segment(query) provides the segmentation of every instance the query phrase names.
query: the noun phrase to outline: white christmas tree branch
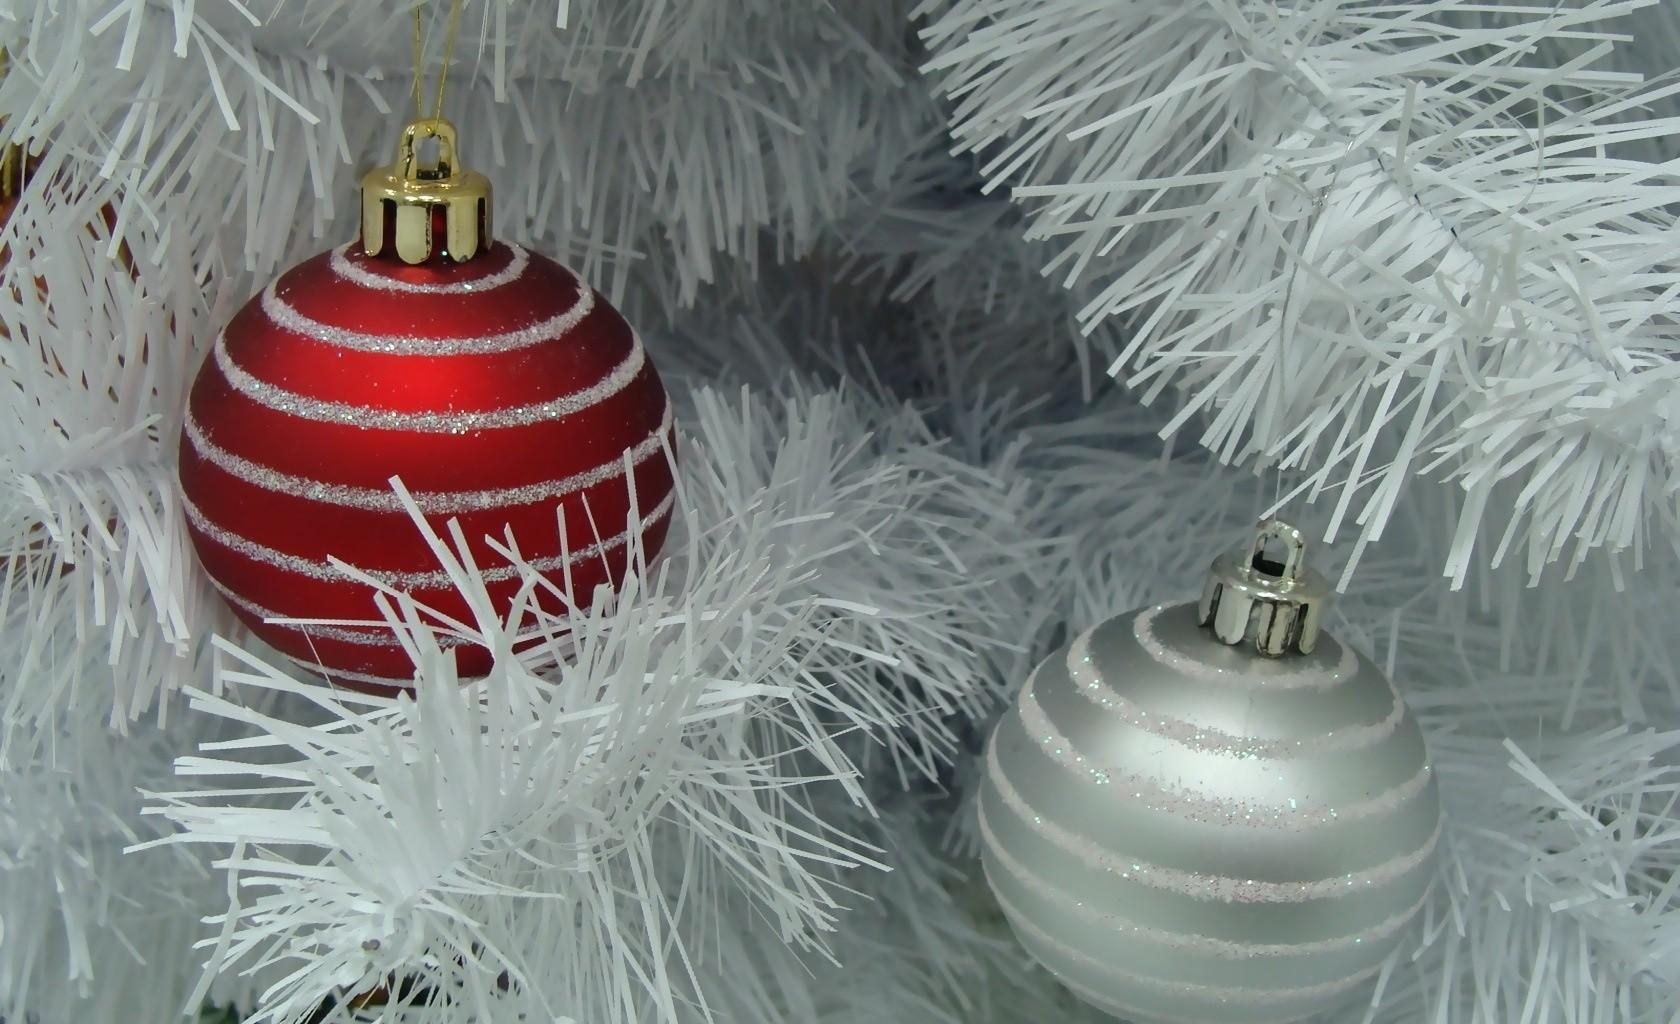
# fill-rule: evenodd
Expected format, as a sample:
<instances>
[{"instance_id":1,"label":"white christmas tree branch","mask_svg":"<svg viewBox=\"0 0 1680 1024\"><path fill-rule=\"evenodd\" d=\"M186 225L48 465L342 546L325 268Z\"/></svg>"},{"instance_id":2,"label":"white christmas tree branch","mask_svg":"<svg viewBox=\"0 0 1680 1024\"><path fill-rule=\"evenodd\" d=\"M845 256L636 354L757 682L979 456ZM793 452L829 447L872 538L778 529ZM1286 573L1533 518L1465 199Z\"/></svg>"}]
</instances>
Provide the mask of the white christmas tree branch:
<instances>
[{"instance_id":1,"label":"white christmas tree branch","mask_svg":"<svg viewBox=\"0 0 1680 1024\"><path fill-rule=\"evenodd\" d=\"M510 28L509 18L540 19L533 4L468 2L461 33L479 47L460 51L445 114L483 131L468 133L468 152L497 181L500 213L515 235L548 240L615 299L623 297L628 267L649 251L671 252L658 271L676 275L668 309L689 306L718 272L719 255L756 263L763 230L771 233L778 259L810 247L818 231L850 200L854 173L888 181L904 138L926 134L935 123L931 106L901 102L907 67L898 55L899 12L889 7L868 16L840 17L826 7L760 2L747 7L715 1L674 10L665 4L609 5L578 18L575 33ZM238 6L135 4L117 8L76 0L0 29L0 41L15 50L13 81L0 91L0 112L11 131L38 144L50 139L99 157L99 174L121 178L121 219L193 222L173 243L201 258L235 209L243 226L240 260L214 269L236 293L247 283L241 271L270 275L314 240L347 230L355 168L387 156L401 119L411 115L408 4L357 4L328 0L253 16ZM441 24L433 24L426 43L429 75L442 56ZM774 60L746 40L778 40ZM656 48L670 66L643 67ZM738 144L720 147L708 140L736 136Z\"/></svg>"},{"instance_id":2,"label":"white christmas tree branch","mask_svg":"<svg viewBox=\"0 0 1680 1024\"><path fill-rule=\"evenodd\" d=\"M1353 522L1363 543L1381 538L1402 487L1420 472L1458 482L1462 518L1444 569L1462 583L1483 516L1495 509L1509 531L1482 557L1495 564L1517 548L1531 577L1559 558L1576 566L1592 551L1676 550L1669 472L1668 356L1677 343L1673 272L1657 241L1673 231L1674 168L1615 156L1621 142L1680 132L1677 119L1628 116L1634 105L1667 99L1674 86L1634 93L1628 75L1596 70L1611 41L1599 23L1647 6L1640 0L1582 0L1551 5L1431 3L1403 7L1353 0L1294 7L1216 0L1191 3L1024 0L1017 3L927 3L928 38L959 146L982 153L989 186L1008 186L1030 214L1026 233L1061 249L1046 267L1079 293L1086 331L1117 317L1129 338L1113 369L1150 400L1172 383L1184 398L1168 433L1202 415L1200 441L1224 459L1303 472L1302 496L1335 495L1327 537ZM1586 41L1569 60L1551 67L1529 57L1539 39L1562 35Z\"/></svg>"},{"instance_id":3,"label":"white christmas tree branch","mask_svg":"<svg viewBox=\"0 0 1680 1024\"><path fill-rule=\"evenodd\" d=\"M867 808L861 755L878 743L889 753L870 778L936 773L953 751L940 717L966 698L1003 615L985 602L981 580L1009 570L1017 556L984 527L999 506L984 480L968 480L937 458L937 443L902 409L792 385L771 403L744 394L734 405L709 392L693 396L695 442L681 457L683 520L664 559L586 612L537 617L534 633L523 604L498 618L483 591L482 568L461 560L462 538L430 534L434 551L476 613L450 630L500 655L493 677L462 687L424 609L387 588L387 616L417 660L414 702L336 695L219 640L228 663L217 677L244 697L190 690L194 709L249 731L177 762L205 788L155 793L156 808L179 830L170 841L232 850L219 865L240 881L204 976L251 974L262 1015L285 1021L338 989L354 994L388 976L413 977L510 1022L535 999L559 1013L663 1001L684 990L703 1006L714 997L689 961L693 931L717 926L707 912L728 903L755 908L790 946L828 956L847 871L880 864L877 854L811 802L827 788ZM562 918L592 927L555 962L528 959L535 938L562 928ZM286 696L277 710L249 700L265 690ZM631 927L621 914L662 917ZM519 565L517 539L500 546Z\"/></svg>"},{"instance_id":4,"label":"white christmas tree branch","mask_svg":"<svg viewBox=\"0 0 1680 1024\"><path fill-rule=\"evenodd\" d=\"M101 703L85 701L59 713L49 728L10 727L0 733L0 928L0 1015L12 1020L119 1019L132 1012L172 1017L186 1003L194 978L197 919L214 911L218 893L208 864L183 848L144 860L123 854L124 847L159 834L155 824L141 819L135 787L168 783L174 751L191 736L178 720L159 729L148 723L127 736L113 737ZM33 624L8 622L0 628L0 639L11 653L34 647L51 649L49 660L83 661L90 676L109 672L102 649L80 650L76 637L63 631L26 642L20 634ZM144 660L144 653L130 650L124 659ZM8 674L0 683L9 690L17 681Z\"/></svg>"}]
</instances>

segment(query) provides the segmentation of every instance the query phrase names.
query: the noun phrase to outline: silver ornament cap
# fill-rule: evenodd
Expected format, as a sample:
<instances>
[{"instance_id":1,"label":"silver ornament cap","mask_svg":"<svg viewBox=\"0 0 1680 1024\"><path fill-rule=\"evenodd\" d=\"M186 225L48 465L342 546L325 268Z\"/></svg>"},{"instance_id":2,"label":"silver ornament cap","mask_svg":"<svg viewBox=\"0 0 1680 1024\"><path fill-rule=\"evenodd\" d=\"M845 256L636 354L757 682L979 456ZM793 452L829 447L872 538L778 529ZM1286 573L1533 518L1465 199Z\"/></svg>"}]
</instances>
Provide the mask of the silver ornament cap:
<instances>
[{"instance_id":1,"label":"silver ornament cap","mask_svg":"<svg viewBox=\"0 0 1680 1024\"><path fill-rule=\"evenodd\" d=\"M1299 529L1278 519L1261 520L1252 543L1245 549L1220 555L1212 564L1198 607L1198 619L1225 643L1235 645L1251 642L1260 655L1277 657L1290 653L1311 654L1316 643L1330 589L1324 578L1305 565L1305 541Z\"/></svg>"}]
</instances>

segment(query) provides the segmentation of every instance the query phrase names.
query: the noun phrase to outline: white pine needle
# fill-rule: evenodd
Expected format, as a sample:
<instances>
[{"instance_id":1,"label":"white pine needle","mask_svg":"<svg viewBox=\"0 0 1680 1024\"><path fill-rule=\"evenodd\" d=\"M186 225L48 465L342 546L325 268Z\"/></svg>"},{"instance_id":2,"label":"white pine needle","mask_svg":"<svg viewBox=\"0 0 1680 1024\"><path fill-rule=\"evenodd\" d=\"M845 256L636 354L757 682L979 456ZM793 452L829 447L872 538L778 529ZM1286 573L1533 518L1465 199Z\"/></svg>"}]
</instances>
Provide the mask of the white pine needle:
<instances>
[{"instance_id":1,"label":"white pine needle","mask_svg":"<svg viewBox=\"0 0 1680 1024\"><path fill-rule=\"evenodd\" d=\"M1305 478L1299 493L1335 495L1327 539L1354 529L1362 543L1382 537L1401 487L1418 474L1455 482L1462 524L1443 567L1462 586L1477 542L1484 565L1517 556L1531 578L1556 561L1575 567L1591 552L1680 551L1671 493L1672 352L1680 343L1670 249L1680 182L1674 162L1642 162L1640 141L1680 134L1672 84L1605 69L1603 58L1651 0L1569 0L1563 3L1341 0L1295 5L1209 0L927 0L929 67L950 99L956 148L979 154L989 188L1005 188L1028 213L1026 237L1050 243L1046 272L1079 294L1085 333L1114 319L1127 338L1111 371L1151 401L1171 384L1182 403L1166 432L1188 428L1223 461L1295 470ZM1503 531L1483 538L1484 516Z\"/></svg>"},{"instance_id":2,"label":"white pine needle","mask_svg":"<svg viewBox=\"0 0 1680 1024\"><path fill-rule=\"evenodd\" d=\"M1141 603L1194 596L1208 559L1273 507L1353 543L1315 548L1313 559L1342 583L1331 627L1391 670L1428 734L1449 812L1442 876L1423 923L1352 1022L1655 1024L1680 1004L1674 798L1680 711L1670 416L1675 5L1632 2L949 0L844 5L806 0L467 1L447 108L497 188L498 232L570 260L638 323L678 409L681 492L666 552L587 613L498 616L450 527L433 529L434 552L475 611L453 624L389 591L382 608L415 660L416 696L399 702L331 691L236 629L195 568L172 487L185 389L210 338L266 279L353 232L355 172L386 158L409 101L408 0L0 2L0 120L39 151L41 167L0 233L0 377L13 396L0 420L0 1019L162 1022L206 1002L293 1024L337 997L334 1019L441 1024L1100 1020L1029 963L977 877L968 801L990 716L1066 633ZM1177 397L1159 416L1114 391L1097 368L1123 354L1136 395ZM492 678L462 685L451 652L470 641L499 653ZM446 4L426 8L427 70L437 73ZM352 1012L344 1000L384 980L398 1004ZM536 538L487 538L515 566Z\"/></svg>"}]
</instances>

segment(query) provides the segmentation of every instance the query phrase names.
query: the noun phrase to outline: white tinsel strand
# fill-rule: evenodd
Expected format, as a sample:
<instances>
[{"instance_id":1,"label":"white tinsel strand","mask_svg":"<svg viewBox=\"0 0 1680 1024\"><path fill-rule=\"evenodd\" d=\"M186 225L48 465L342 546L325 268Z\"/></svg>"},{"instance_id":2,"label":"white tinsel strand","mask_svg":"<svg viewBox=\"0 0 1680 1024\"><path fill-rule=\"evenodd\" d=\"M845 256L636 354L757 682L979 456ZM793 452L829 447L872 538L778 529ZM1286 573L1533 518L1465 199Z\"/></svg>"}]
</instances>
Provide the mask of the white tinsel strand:
<instances>
[{"instance_id":1,"label":"white tinsel strand","mask_svg":"<svg viewBox=\"0 0 1680 1024\"><path fill-rule=\"evenodd\" d=\"M991 317L963 310L962 301L981 297L995 277L984 268L905 306L883 300L875 283L826 277L829 263L768 269L735 303L688 317L679 334L649 339L685 423L703 415L693 398L706 395L705 381L742 385L753 391L807 395L832 387L869 409L872 422L866 458L854 458L840 480L853 479L876 459L901 460L930 474L918 522L938 526L940 553L909 537L890 539L931 569L921 619L954 626L954 670L940 670L972 691L947 727L959 732L968 727L959 719L996 708L1000 685L1016 678L1040 633L1059 612L1044 596L1061 587L1061 541L1035 532L1047 525L1035 518L1034 482L1017 471L1021 428L1060 391L1075 393L1069 348L1058 343L1052 361L1036 350L1044 302L1021 301ZM848 580L857 572L843 547L824 555ZM869 620L877 627L912 623L901 614ZM962 602L952 605L940 577L964 590ZM872 554L862 562L871 572L897 560ZM784 403L765 428L772 433L788 429L778 417L792 407ZM1022 246L1001 233L986 240L1008 250ZM1051 308L1063 302L1055 292L1026 292L1048 298ZM920 673L894 670L891 678L915 677ZM910 593L895 585L901 603ZM908 631L895 645L912 641Z\"/></svg>"},{"instance_id":2,"label":"white tinsel strand","mask_svg":"<svg viewBox=\"0 0 1680 1024\"><path fill-rule=\"evenodd\" d=\"M958 712L977 714L983 704L982 659L987 650L1012 643L1012 620L996 598L1026 568L1030 551L1012 520L1018 502L998 486L998 477L974 473L942 452L912 409L890 410L867 426L838 396L817 394L799 401L792 395L779 415L754 402L739 410L701 394L696 422L710 441L727 446L709 459L716 477L709 484L721 499L710 532L717 550L732 550L755 525L740 514L757 501L768 501L778 515L803 524L799 537L780 544L782 558L814 570L813 591L865 615L836 622L830 639L839 648L885 654L875 670L838 664L828 669L845 705L860 706L901 726L882 737L899 760L896 775L931 774L950 757L954 738L940 717ZM723 456L721 452L765 454L755 459Z\"/></svg>"},{"instance_id":3,"label":"white tinsel strand","mask_svg":"<svg viewBox=\"0 0 1680 1024\"><path fill-rule=\"evenodd\" d=\"M1680 39L1680 8L1661 2L1597 23L1594 28L1615 36L1615 48L1601 59L1601 67L1645 79L1651 86L1675 78L1674 39ZM1619 157L1658 164L1673 158L1672 140L1667 136L1638 133L1617 140L1610 152ZM1562 66L1596 43L1596 39L1569 33L1548 33L1533 42L1541 63L1552 66ZM1661 94L1653 91L1645 103L1606 112L1607 121L1637 123L1656 116L1666 120L1680 115L1680 93ZM1448 20L1457 25L1483 29L1498 16L1497 11L1465 4L1461 10L1449 13Z\"/></svg>"},{"instance_id":4,"label":"white tinsel strand","mask_svg":"<svg viewBox=\"0 0 1680 1024\"><path fill-rule=\"evenodd\" d=\"M140 261L116 237L127 209L120 190L71 150L47 148L0 233L0 246L9 254L0 269L0 385L23 396L0 415L0 470L8 485L0 499L0 546L9 559L4 615L32 618L19 658L7 658L4 719L12 723L39 718L84 698L105 705L118 720L139 715L180 678L193 673L194 626L202 616L207 591L186 577L185 532L174 510L158 438L171 430L195 354L190 335L177 336L170 327L201 315L205 304L191 266ZM102 652L104 659L44 657L65 628ZM27 69L16 69L0 82L0 96L13 97L32 82ZM127 238L150 243L159 237L147 225L129 224Z\"/></svg>"},{"instance_id":5,"label":"white tinsel strand","mask_svg":"<svg viewBox=\"0 0 1680 1024\"><path fill-rule=\"evenodd\" d=\"M632 1019L631 1006L668 1003L673 986L665 974L669 896L653 885L655 816L702 821L709 788L768 774L748 750L710 765L685 733L729 727L754 697L777 695L778 688L672 669L685 657L724 663L740 659L707 649L741 625L727 607L708 606L705 620L680 614L660 628L664 603L645 600L573 625L605 640L609 664L576 663L577 676L546 685L509 661L485 682L462 689L435 649L421 661L418 702L340 701L246 657L223 680L286 690L322 708L316 724L256 714L209 694L195 694L198 708L257 727L259 741L232 748L290 747L297 759L275 765L247 754L184 759L180 771L213 779L254 775L266 781L253 787L167 796L166 814L184 829L181 839L233 847L227 868L243 879L240 900L225 918L211 969L245 967L271 980L258 997L259 1019L297 1020L336 989L355 995L390 975L438 986L485 1019L516 1019L497 1005L502 971L523 998L549 1001L548 1014L591 1011L607 1019ZM715 831L710 839L735 851L720 858L757 864L775 911L794 919L822 913L821 901L793 903L801 887L764 870L784 863L784 849L754 850L731 832ZM787 822L760 809L749 833L778 834ZM562 950L538 941L543 934L568 936ZM676 634L662 652L651 645L660 632ZM735 588L755 582L735 569Z\"/></svg>"},{"instance_id":6,"label":"white tinsel strand","mask_svg":"<svg viewBox=\"0 0 1680 1024\"><path fill-rule=\"evenodd\" d=\"M162 694L198 676L204 634L218 622L219 606L194 572L173 490L173 444L186 389L212 321L232 297L213 283L222 264L221 213L176 194L185 167L173 164L200 113L192 104L212 91L171 96L156 76L113 87L114 71L101 87L74 88L76 75L92 67L69 48L89 26L67 11L38 7L25 19L0 22L11 65L0 86L8 137L14 133L39 154L39 164L0 234L10 256L0 274L0 330L11 339L0 359L0 376L30 398L7 406L3 471L11 478L0 511L8 555L27 558L28 570L7 577L8 613L33 620L17 657L6 660L5 715L9 723L43 721L84 700L104 705L117 722L145 713ZM101 658L48 656L65 632ZM146 119L106 137L104 126L124 113ZM122 147L132 144L160 162L121 160ZM31 133L61 118L51 144ZM182 117L178 124L158 124L160 110Z\"/></svg>"},{"instance_id":7,"label":"white tinsel strand","mask_svg":"<svg viewBox=\"0 0 1680 1024\"><path fill-rule=\"evenodd\" d=\"M856 837L813 815L805 792L823 779L855 801L866 798L847 733L861 733L899 753L899 770L874 773L880 785L905 772L931 773L951 752L940 719L975 691L980 648L1002 631L980 589L1017 557L982 525L997 502L985 484L944 463L913 415L855 397L793 389L776 398L782 413L747 394L733 406L705 393L692 399L697 444L682 457L684 521L653 578L588 614L548 624L548 642L514 656L465 696L427 633L410 627L420 689L416 707L332 696L229 647L224 682L288 693L290 713L250 711L238 701L194 691L194 707L253 729L256 737L180 763L182 771L238 786L164 796L161 810L182 829L179 840L231 847L242 900L227 916L211 970L247 969L268 980L257 1001L274 1020L290 1021L337 988L353 993L386 975L417 976L497 1020L520 1006L619 1020L646 1003L664 1019L681 1019L672 992L711 998L678 952L718 926L717 908L742 902L773 922L783 944L822 952L839 920L837 868L875 863ZM479 599L480 621L460 625L492 650L511 652L511 636ZM451 570L466 593L481 593L476 568L456 562ZM393 621L414 621L418 610L392 595ZM572 935L563 951L541 935ZM502 970L518 995L499 993ZM651 913L665 922L616 920ZM452 545L433 544L448 566Z\"/></svg>"},{"instance_id":8,"label":"white tinsel strand","mask_svg":"<svg viewBox=\"0 0 1680 1024\"><path fill-rule=\"evenodd\" d=\"M165 1020L177 1017L191 990L197 956L191 946L201 929L198 919L214 910L226 891L207 863L183 848L144 862L124 855L124 847L157 834L156 823L144 820L136 787L168 781L174 751L191 736L178 722L166 728L142 721L121 738L110 733L101 706L88 700L44 730L12 727L0 742L0 1018L11 1020ZM60 636L56 644L58 658L98 660L103 651L78 651L74 637ZM20 643L9 629L3 638L10 649Z\"/></svg>"},{"instance_id":9,"label":"white tinsel strand","mask_svg":"<svg viewBox=\"0 0 1680 1024\"><path fill-rule=\"evenodd\" d=\"M808 1001L789 1002L783 1019L820 1020L832 1024L912 1018L947 1024L962 1024L995 1019L987 996L993 957L1014 947L975 918L962 896L963 868L938 847L937 838L943 819L950 811L947 799L938 795L888 797L875 818L854 815L853 829L886 845L890 872L854 872L849 880L863 898L848 919L848 927L835 941L836 964L817 966L808 988Z\"/></svg>"},{"instance_id":10,"label":"white tinsel strand","mask_svg":"<svg viewBox=\"0 0 1680 1024\"><path fill-rule=\"evenodd\" d=\"M1510 538L1477 557L1497 563L1510 547L1528 573L1596 551L1674 550L1679 540L1669 494L1669 350L1676 346L1671 278L1660 240L1673 231L1674 168L1595 155L1621 141L1680 132L1674 118L1624 119L1637 105L1662 99L1673 85L1638 93L1627 76L1594 69L1610 40L1598 24L1649 5L1642 0L1578 0L1552 5L1476 4L1489 28L1466 32L1449 23L1472 5L1436 0L1421 9L1357 0L1292 7L1207 0L1191 3L1022 0L1016 3L924 3L939 88L953 98L952 126L960 147L983 154L989 187L1009 186L1031 214L1028 236L1055 240L1061 251L1046 268L1090 297L1080 313L1087 330L1117 317L1131 335L1115 370L1151 399L1171 382L1185 394L1173 431L1208 409L1199 440L1225 460L1301 468L1334 503L1330 535L1351 524L1364 541L1382 536L1405 482L1415 474L1451 475L1463 490L1460 530L1445 567L1460 580L1483 514L1510 524ZM1534 40L1565 32L1591 43L1572 62L1550 67L1527 56ZM1489 498L1507 477L1517 493Z\"/></svg>"},{"instance_id":11,"label":"white tinsel strand","mask_svg":"<svg viewBox=\"0 0 1680 1024\"><path fill-rule=\"evenodd\" d=\"M542 3L516 0L465 0L460 9L459 39L451 78L486 80L500 91L516 79L539 77L564 80L586 94L639 85L651 78L678 77L736 63L772 77L785 73L790 87L801 80L794 64L778 60L761 42L780 39L791 52L820 39L832 48L868 58L879 74L907 71L896 54L903 49L906 2L899 0L846 12L818 2L764 0L710 0L677 6L655 0L588 0L577 5L562 32ZM264 51L313 51L337 67L376 67L409 85L414 5L407 0L250 0L240 5L136 9L135 19L164 21L177 40L190 33L192 24L208 25L227 37L251 37ZM419 6L429 72L440 66L452 0L428 0ZM428 85L422 96L429 104L435 93Z\"/></svg>"},{"instance_id":12,"label":"white tinsel strand","mask_svg":"<svg viewBox=\"0 0 1680 1024\"><path fill-rule=\"evenodd\" d=\"M901 102L910 70L893 8L841 16L825 5L690 5L704 32L677 31L664 41L684 49L657 77L623 68L599 82L626 52L648 46L637 20L673 27L658 3L641 10L617 4L579 35L510 31L507 19L532 17L533 7L499 2L466 4L462 46L445 113L467 126L467 154L497 181L499 218L512 236L544 240L617 300L637 258L660 253L655 272L675 275L669 309L687 307L717 272L718 255L756 262L760 230L770 229L777 259L809 246L821 226L851 200L854 173L884 184L909 136L924 137L937 124L931 106ZM168 235L192 259L221 246L225 221L242 235L242 265L214 267L236 291L249 291L245 270L260 279L349 227L354 168L388 157L400 121L411 113L407 3L348 8L344 0L277 6L264 19L226 7L132 5L118 30L102 4L77 0L12 26L19 72L13 90L0 90L0 112L20 137L53 140L98 155L104 176L124 168L124 204L155 219L184 188L190 201ZM429 32L428 65L439 62L441 25ZM772 39L779 55L765 64L762 49ZM133 95L153 98L143 106L117 101Z\"/></svg>"}]
</instances>

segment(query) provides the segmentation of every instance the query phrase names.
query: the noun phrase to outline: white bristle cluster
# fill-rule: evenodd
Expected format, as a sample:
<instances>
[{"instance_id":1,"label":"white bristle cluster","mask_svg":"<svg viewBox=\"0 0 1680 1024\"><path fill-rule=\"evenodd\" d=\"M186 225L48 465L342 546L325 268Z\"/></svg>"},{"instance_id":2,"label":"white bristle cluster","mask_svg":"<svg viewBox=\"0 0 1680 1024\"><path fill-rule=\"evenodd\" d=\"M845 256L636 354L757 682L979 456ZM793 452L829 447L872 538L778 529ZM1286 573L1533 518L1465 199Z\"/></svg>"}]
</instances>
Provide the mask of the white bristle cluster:
<instances>
[{"instance_id":1,"label":"white bristle cluster","mask_svg":"<svg viewBox=\"0 0 1680 1024\"><path fill-rule=\"evenodd\" d=\"M1444 812L1432 893L1344 1019L1353 1024L1655 1024L1679 1005L1680 696L1674 494L1676 7L1646 0L1225 2L1221 0L691 0L465 0L446 106L471 165L495 181L497 235L573 266L633 323L669 388L680 475L665 553L586 613L497 617L486 573L544 586L520 537L493 536L494 566L464 558L468 537L439 525L421 571L463 595L472 615L442 623L385 579L382 622L294 621L323 637L396 637L414 663L415 696L398 702L334 691L243 632L194 560L173 461L182 429L206 457L281 494L322 482L235 457L185 420L186 387L234 313L289 265L352 239L359 171L385 161L412 106L408 1L0 0L0 137L23 140L38 163L0 239L0 1004L4 1021L166 1021L208 1005L283 1024L396 983L362 1018L430 1024L1107 1021L1029 963L979 872L982 742L1035 663L1119 611L1194 597L1208 562L1278 507L1306 530L1339 594L1325 628L1390 675L1426 735ZM324 492L333 507L380 509L403 529L506 496L398 484ZM1133 775L1138 797L1204 816L1232 813L1232 799ZM1399 779L1337 813L1391 814L1416 784ZM452 659L467 644L496 652L495 672L463 686ZM422 9L431 88L448 4ZM330 338L351 352L405 345L363 333ZM1252 734L1225 726L1197 740L1229 748ZM525 498L581 483L540 473ZM512 352L525 337L453 339Z\"/></svg>"}]
</instances>

